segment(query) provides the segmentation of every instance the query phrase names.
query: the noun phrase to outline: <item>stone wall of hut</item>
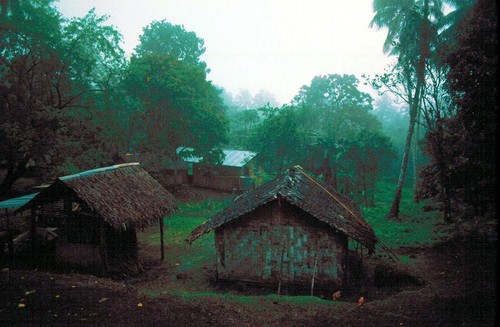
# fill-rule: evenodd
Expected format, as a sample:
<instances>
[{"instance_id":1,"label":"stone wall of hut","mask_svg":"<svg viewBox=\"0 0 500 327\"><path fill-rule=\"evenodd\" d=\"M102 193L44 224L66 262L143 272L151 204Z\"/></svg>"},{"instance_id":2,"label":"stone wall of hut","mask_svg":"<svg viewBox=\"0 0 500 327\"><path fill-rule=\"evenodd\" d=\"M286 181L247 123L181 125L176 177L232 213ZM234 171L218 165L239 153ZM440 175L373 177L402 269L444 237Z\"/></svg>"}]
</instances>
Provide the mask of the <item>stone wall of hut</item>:
<instances>
[{"instance_id":1,"label":"stone wall of hut","mask_svg":"<svg viewBox=\"0 0 500 327\"><path fill-rule=\"evenodd\" d=\"M243 281L277 285L281 281L281 285L290 285L309 288L314 277L316 287L320 288L325 287L331 289L343 285L345 275L347 242L347 237L298 208L286 202L276 200L214 230L217 256L217 275L219 279L231 281Z\"/></svg>"}]
</instances>

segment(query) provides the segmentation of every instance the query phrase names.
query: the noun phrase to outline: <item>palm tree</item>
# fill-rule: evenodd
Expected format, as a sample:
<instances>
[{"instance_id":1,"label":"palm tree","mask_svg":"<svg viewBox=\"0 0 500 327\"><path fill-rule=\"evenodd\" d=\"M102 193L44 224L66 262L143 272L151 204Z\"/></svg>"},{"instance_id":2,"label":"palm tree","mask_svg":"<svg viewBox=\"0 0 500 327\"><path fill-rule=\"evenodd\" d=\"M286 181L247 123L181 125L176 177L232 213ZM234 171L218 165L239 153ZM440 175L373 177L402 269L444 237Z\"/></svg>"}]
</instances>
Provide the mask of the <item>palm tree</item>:
<instances>
[{"instance_id":1,"label":"palm tree","mask_svg":"<svg viewBox=\"0 0 500 327\"><path fill-rule=\"evenodd\" d=\"M384 45L384 52L399 56L397 66L402 70L408 94L410 117L404 152L394 199L390 210L387 215L388 219L398 219L403 183L405 178L414 131L420 106L421 98L425 81L425 64L430 55L437 31L437 22L443 17L443 3L439 0L374 0L373 4L375 15L370 24L379 28L387 28L388 32Z\"/></svg>"},{"instance_id":2,"label":"palm tree","mask_svg":"<svg viewBox=\"0 0 500 327\"><path fill-rule=\"evenodd\" d=\"M446 0L445 2L451 7L451 11L450 11L444 16L442 18L438 25L441 37L445 40L448 45L455 45L457 36L459 23L463 20L472 9L477 0Z\"/></svg>"}]
</instances>

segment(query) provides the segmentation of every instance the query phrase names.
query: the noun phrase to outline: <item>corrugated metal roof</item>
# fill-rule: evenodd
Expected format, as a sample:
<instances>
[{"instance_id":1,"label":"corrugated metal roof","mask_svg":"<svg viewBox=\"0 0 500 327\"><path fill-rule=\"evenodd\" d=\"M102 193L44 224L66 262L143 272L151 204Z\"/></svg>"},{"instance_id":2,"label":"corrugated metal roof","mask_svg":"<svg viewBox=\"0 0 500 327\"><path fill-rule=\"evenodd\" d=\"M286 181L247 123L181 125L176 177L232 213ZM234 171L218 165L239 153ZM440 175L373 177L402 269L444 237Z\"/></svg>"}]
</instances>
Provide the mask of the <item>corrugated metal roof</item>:
<instances>
[{"instance_id":1,"label":"corrugated metal roof","mask_svg":"<svg viewBox=\"0 0 500 327\"><path fill-rule=\"evenodd\" d=\"M235 150L223 150L224 154L226 155L224 160L222 164L224 166L238 167L242 167L246 165L249 161L253 159L257 153L249 151Z\"/></svg>"},{"instance_id":2,"label":"corrugated metal roof","mask_svg":"<svg viewBox=\"0 0 500 327\"><path fill-rule=\"evenodd\" d=\"M225 157L221 165L223 166L236 167L243 167L258 154L250 151L238 150L223 150ZM192 156L190 157L184 158L184 161L192 163L197 163L201 162L203 158L199 157ZM193 151L193 148L179 147L177 150L177 155L183 151Z\"/></svg>"},{"instance_id":3,"label":"corrugated metal roof","mask_svg":"<svg viewBox=\"0 0 500 327\"><path fill-rule=\"evenodd\" d=\"M14 209L22 206L28 202L39 193L32 193L34 194L30 194L10 199L0 202L0 208L10 209Z\"/></svg>"}]
</instances>

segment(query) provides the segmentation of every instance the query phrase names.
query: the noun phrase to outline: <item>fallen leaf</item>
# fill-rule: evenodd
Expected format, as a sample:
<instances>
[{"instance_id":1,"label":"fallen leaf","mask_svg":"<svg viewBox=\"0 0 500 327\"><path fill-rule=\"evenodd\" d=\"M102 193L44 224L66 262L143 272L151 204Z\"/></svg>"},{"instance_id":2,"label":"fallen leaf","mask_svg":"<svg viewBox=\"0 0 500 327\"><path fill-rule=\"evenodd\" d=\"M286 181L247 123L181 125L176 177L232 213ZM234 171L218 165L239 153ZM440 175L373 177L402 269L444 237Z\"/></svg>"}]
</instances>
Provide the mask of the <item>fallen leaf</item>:
<instances>
[{"instance_id":1,"label":"fallen leaf","mask_svg":"<svg viewBox=\"0 0 500 327\"><path fill-rule=\"evenodd\" d=\"M35 289L31 290L33 291L27 291L26 290L25 295L29 295L30 294L35 293Z\"/></svg>"},{"instance_id":2,"label":"fallen leaf","mask_svg":"<svg viewBox=\"0 0 500 327\"><path fill-rule=\"evenodd\" d=\"M138 303L137 305L138 307L142 307L144 305L142 303Z\"/></svg>"},{"instance_id":3,"label":"fallen leaf","mask_svg":"<svg viewBox=\"0 0 500 327\"><path fill-rule=\"evenodd\" d=\"M100 303L104 302L108 300L108 298L104 298L106 297L102 298L99 300L99 304Z\"/></svg>"},{"instance_id":4,"label":"fallen leaf","mask_svg":"<svg viewBox=\"0 0 500 327\"><path fill-rule=\"evenodd\" d=\"M23 303L19 303L18 306L18 308L23 308L27 306Z\"/></svg>"}]
</instances>

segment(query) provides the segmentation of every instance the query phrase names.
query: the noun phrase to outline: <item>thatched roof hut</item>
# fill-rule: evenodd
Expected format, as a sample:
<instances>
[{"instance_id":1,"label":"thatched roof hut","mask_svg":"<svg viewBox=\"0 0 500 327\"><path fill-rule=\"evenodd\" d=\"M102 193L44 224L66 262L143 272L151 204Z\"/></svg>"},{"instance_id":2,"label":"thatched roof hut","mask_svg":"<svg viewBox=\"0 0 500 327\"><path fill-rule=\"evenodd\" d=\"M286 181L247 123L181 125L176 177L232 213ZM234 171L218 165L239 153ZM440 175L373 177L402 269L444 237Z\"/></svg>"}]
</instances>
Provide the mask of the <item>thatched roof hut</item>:
<instances>
[{"instance_id":1,"label":"thatched roof hut","mask_svg":"<svg viewBox=\"0 0 500 327\"><path fill-rule=\"evenodd\" d=\"M269 182L239 196L223 210L206 222L195 229L186 240L189 244L213 229L215 238L217 278L221 280L250 282L264 284L291 285L302 288L311 286L311 293L315 284L322 287L341 287L349 283L349 238L356 240L370 250L374 250L377 239L372 228L362 217L359 207L352 201L304 172L299 166L295 166Z\"/></svg>"},{"instance_id":2,"label":"thatched roof hut","mask_svg":"<svg viewBox=\"0 0 500 327\"><path fill-rule=\"evenodd\" d=\"M137 163L131 163L90 170L57 178L50 186L39 193L27 203L17 210L21 211L44 203L53 202L68 196L81 199L96 213L102 217L107 223L117 229L125 229L133 224L138 229L157 222L159 218L176 208L175 198Z\"/></svg>"},{"instance_id":3,"label":"thatched roof hut","mask_svg":"<svg viewBox=\"0 0 500 327\"><path fill-rule=\"evenodd\" d=\"M31 252L34 259L39 256L41 241L37 235L37 230L46 229L54 232L58 236L52 249L44 254L65 264L81 265L99 268L106 273L116 267L125 265L139 268L137 260L137 245L136 230L159 222L161 237L161 257L164 258L163 245L163 217L176 208L176 202L173 196L137 163L129 163L85 171L77 174L57 178L51 185L44 189L15 212L31 209Z\"/></svg>"},{"instance_id":4,"label":"thatched roof hut","mask_svg":"<svg viewBox=\"0 0 500 327\"><path fill-rule=\"evenodd\" d=\"M270 202L279 198L297 206L319 220L344 233L348 236L358 241L372 251L377 241L373 229L363 218L358 205L332 188L314 179L297 165L269 182L253 190L238 196L230 205L199 227L193 230L187 241L191 243L201 236Z\"/></svg>"}]
</instances>

